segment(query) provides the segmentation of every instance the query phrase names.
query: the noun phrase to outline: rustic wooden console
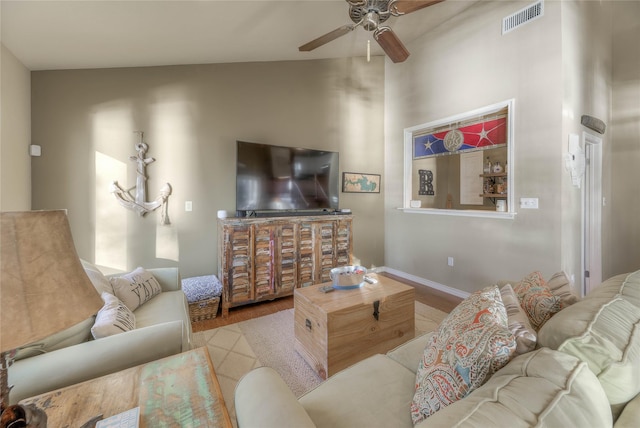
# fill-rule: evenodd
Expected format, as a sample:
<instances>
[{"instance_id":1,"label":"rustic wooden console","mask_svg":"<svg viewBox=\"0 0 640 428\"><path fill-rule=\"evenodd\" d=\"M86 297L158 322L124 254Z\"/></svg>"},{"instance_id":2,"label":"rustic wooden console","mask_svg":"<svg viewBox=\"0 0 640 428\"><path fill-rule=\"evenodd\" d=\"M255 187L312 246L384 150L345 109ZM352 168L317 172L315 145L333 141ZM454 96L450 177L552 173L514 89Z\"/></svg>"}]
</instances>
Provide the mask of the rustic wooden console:
<instances>
[{"instance_id":1,"label":"rustic wooden console","mask_svg":"<svg viewBox=\"0 0 640 428\"><path fill-rule=\"evenodd\" d=\"M331 281L330 270L335 267L350 265L352 257L352 215L322 215L316 216L249 218L230 218L218 219L218 276L224 286L221 305L223 318L228 316L229 308L251 303L292 295L295 288Z\"/></svg>"}]
</instances>

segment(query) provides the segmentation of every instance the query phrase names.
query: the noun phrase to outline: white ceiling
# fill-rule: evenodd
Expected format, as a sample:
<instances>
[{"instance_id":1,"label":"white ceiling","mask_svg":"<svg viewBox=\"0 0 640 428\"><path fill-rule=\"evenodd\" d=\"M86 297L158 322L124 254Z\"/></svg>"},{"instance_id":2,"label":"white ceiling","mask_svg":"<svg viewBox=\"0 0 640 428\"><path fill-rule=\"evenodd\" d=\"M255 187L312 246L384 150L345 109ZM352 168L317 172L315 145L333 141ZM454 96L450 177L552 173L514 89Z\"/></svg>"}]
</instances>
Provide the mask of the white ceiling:
<instances>
[{"instance_id":1,"label":"white ceiling","mask_svg":"<svg viewBox=\"0 0 640 428\"><path fill-rule=\"evenodd\" d=\"M298 52L299 46L343 25L352 23L348 16L348 4L343 0L227 1L215 0L78 0L54 1L1 0L1 41L29 70L40 70L218 63L336 58L366 55L367 40L371 39L372 56L383 54L370 33L361 28L311 52ZM449 0L399 18L390 18L387 22L406 45L473 4L476 0Z\"/></svg>"}]
</instances>

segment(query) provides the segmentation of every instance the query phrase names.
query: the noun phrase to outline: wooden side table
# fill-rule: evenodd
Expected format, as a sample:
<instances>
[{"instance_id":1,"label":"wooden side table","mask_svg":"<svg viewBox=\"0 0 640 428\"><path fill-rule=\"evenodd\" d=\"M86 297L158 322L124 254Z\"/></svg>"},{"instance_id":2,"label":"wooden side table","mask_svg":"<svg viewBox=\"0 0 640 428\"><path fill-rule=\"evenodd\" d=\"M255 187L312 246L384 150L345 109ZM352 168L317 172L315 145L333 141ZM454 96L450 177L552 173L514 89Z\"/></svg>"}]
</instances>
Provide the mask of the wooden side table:
<instances>
[{"instance_id":1,"label":"wooden side table","mask_svg":"<svg viewBox=\"0 0 640 428\"><path fill-rule=\"evenodd\" d=\"M384 353L414 337L415 327L414 288L387 277L369 274L379 281L374 284L365 283L361 288L346 290L337 290L324 294L319 288L332 283L322 284L296 289L294 295L294 314L295 349L319 376L324 379L364 358L379 353Z\"/></svg>"},{"instance_id":2,"label":"wooden side table","mask_svg":"<svg viewBox=\"0 0 640 428\"><path fill-rule=\"evenodd\" d=\"M34 404L46 412L49 427L79 427L101 413L105 419L140 405L140 427L182 426L195 427L232 427L232 425L207 348L202 347L105 376L37 396L22 400L20 404Z\"/></svg>"}]
</instances>

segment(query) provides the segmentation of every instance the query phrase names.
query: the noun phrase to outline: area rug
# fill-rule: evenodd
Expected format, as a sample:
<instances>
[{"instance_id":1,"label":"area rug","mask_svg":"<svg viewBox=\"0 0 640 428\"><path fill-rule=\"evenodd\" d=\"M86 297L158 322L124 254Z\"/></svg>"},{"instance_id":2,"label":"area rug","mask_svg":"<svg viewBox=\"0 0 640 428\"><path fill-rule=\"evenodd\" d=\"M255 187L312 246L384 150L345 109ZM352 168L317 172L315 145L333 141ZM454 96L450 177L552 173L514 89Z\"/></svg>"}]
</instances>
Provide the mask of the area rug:
<instances>
[{"instance_id":1,"label":"area rug","mask_svg":"<svg viewBox=\"0 0 640 428\"><path fill-rule=\"evenodd\" d=\"M237 381L246 373L255 367L266 366L274 368L297 397L316 386L322 381L294 349L294 309L289 309L266 316L194 334L194 347L207 346L211 355L217 377L220 383L227 407L234 421L235 419L233 394ZM447 314L416 301L415 306L415 316L416 334L424 333L435 329Z\"/></svg>"},{"instance_id":2,"label":"area rug","mask_svg":"<svg viewBox=\"0 0 640 428\"><path fill-rule=\"evenodd\" d=\"M262 365L274 368L297 397L301 395L308 390L316 386L322 381L305 361L294 349L295 338L294 333L294 310L290 309L267 316L246 321L239 323L244 336Z\"/></svg>"}]
</instances>

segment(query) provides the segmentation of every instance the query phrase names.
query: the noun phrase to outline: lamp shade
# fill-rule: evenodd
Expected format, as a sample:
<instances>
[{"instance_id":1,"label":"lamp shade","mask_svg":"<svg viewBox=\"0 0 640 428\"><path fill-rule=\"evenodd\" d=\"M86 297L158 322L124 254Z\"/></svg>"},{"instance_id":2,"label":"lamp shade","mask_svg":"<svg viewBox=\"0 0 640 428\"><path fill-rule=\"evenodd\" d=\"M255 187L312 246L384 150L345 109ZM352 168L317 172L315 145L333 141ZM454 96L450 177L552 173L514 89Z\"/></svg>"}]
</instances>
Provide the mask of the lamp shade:
<instances>
[{"instance_id":1,"label":"lamp shade","mask_svg":"<svg viewBox=\"0 0 640 428\"><path fill-rule=\"evenodd\" d=\"M74 245L66 212L62 210L53 211L1 212L0 305L0 352L9 351L42 339L75 325L93 315L103 306L102 300L83 269Z\"/></svg>"}]
</instances>

